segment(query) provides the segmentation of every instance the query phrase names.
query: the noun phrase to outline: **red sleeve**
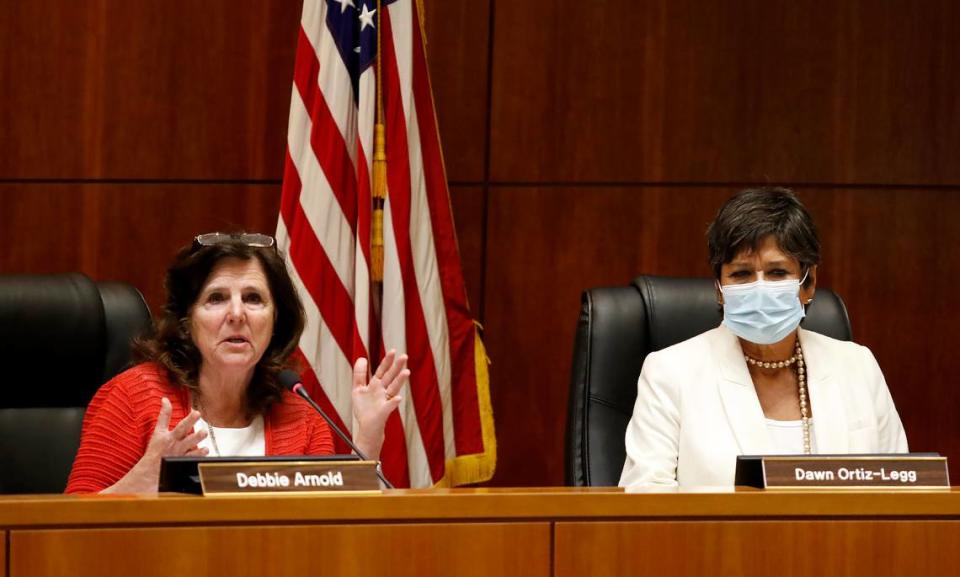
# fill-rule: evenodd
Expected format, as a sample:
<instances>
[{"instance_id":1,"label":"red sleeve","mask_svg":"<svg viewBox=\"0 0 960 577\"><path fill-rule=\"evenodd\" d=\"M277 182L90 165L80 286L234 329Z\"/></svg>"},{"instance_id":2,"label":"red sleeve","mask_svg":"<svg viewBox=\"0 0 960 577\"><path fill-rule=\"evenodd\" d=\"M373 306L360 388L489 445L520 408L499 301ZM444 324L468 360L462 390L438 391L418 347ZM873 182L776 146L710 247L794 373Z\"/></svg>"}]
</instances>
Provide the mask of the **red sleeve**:
<instances>
[{"instance_id":1,"label":"red sleeve","mask_svg":"<svg viewBox=\"0 0 960 577\"><path fill-rule=\"evenodd\" d=\"M113 378L100 388L88 406L83 423L80 445L67 485L65 493L96 493L112 485L122 478L143 456L156 422L162 396L172 393L165 386L166 380L158 369L150 365L139 365ZM175 408L171 420L172 425L182 417L177 409L177 399L171 398Z\"/></svg>"}]
</instances>

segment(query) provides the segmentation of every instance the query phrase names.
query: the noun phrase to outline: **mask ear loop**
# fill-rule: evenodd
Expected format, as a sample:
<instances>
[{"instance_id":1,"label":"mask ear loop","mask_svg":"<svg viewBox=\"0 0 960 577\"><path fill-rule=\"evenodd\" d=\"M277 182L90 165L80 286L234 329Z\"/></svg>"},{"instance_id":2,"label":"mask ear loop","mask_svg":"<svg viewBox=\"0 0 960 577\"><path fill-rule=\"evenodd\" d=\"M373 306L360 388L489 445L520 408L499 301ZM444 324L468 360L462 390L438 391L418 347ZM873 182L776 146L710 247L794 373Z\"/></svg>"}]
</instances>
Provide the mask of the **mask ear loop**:
<instances>
[{"instance_id":1,"label":"mask ear loop","mask_svg":"<svg viewBox=\"0 0 960 577\"><path fill-rule=\"evenodd\" d=\"M804 275L799 283L798 294L798 300L801 300L801 305L803 309L804 317L806 316L807 306L814 299L810 299L804 303L800 298L799 290L802 290L804 284L808 276L809 276L810 268L808 267Z\"/></svg>"}]
</instances>

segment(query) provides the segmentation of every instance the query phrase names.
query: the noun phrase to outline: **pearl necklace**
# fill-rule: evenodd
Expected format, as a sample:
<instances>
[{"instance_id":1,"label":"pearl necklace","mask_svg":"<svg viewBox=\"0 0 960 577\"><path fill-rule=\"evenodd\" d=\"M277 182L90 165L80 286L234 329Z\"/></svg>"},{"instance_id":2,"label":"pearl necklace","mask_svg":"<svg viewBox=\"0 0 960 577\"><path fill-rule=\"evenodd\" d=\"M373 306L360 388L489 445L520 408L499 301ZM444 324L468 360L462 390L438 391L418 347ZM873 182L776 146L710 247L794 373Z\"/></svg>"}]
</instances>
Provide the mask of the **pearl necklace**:
<instances>
[{"instance_id":1,"label":"pearl necklace","mask_svg":"<svg viewBox=\"0 0 960 577\"><path fill-rule=\"evenodd\" d=\"M768 369L783 368L796 364L797 369L798 391L801 416L804 454L812 454L811 444L810 421L807 397L806 376L805 363L799 337L795 344L795 352L793 356L783 361L766 362L755 359L745 354L744 357L747 363L759 367Z\"/></svg>"},{"instance_id":2,"label":"pearl necklace","mask_svg":"<svg viewBox=\"0 0 960 577\"><path fill-rule=\"evenodd\" d=\"M220 457L222 455L218 446L214 429L204 417L204 421L214 452L214 456ZM198 409L203 416L204 411L201 403L197 397L194 402L194 408Z\"/></svg>"},{"instance_id":3,"label":"pearl necklace","mask_svg":"<svg viewBox=\"0 0 960 577\"><path fill-rule=\"evenodd\" d=\"M206 427L211 440L214 451L214 456L220 457L222 455L218 446L214 429L210 424L205 421Z\"/></svg>"},{"instance_id":4,"label":"pearl necklace","mask_svg":"<svg viewBox=\"0 0 960 577\"><path fill-rule=\"evenodd\" d=\"M784 368L790 366L796 362L797 362L798 358L797 354L796 354L788 359L781 361L766 362L755 359L745 354L744 355L746 362L752 365L767 369L778 368Z\"/></svg>"}]
</instances>

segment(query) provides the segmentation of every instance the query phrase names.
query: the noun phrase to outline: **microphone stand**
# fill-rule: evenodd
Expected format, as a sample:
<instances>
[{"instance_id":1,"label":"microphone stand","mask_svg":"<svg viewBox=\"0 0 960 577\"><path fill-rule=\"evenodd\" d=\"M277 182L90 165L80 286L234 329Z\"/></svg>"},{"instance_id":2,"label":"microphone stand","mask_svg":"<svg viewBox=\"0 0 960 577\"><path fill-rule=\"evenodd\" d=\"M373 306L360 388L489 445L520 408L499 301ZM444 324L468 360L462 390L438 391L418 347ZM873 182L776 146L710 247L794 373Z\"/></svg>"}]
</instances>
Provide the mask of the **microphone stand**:
<instances>
[{"instance_id":1,"label":"microphone stand","mask_svg":"<svg viewBox=\"0 0 960 577\"><path fill-rule=\"evenodd\" d=\"M311 406L327 423L336 434L341 439L350 447L361 460L368 461L370 460L334 422L323 410L309 395L301 383L297 383L291 390L309 403ZM383 474L380 462L376 461L376 473L380 481L384 484L385 488L391 489L395 488L386 478Z\"/></svg>"}]
</instances>

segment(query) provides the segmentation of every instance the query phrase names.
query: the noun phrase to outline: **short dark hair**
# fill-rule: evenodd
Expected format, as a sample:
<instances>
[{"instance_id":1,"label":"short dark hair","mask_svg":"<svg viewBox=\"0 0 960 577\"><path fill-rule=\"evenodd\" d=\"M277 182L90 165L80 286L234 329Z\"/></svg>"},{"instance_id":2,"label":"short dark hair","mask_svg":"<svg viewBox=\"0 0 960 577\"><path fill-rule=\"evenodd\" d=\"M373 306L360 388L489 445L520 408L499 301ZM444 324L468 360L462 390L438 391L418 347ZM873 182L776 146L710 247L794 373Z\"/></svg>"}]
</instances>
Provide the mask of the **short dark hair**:
<instances>
[{"instance_id":1,"label":"short dark hair","mask_svg":"<svg viewBox=\"0 0 960 577\"><path fill-rule=\"evenodd\" d=\"M763 187L743 190L732 197L721 207L716 217L707 230L709 258L715 277L720 278L722 265L730 262L744 249L757 250L764 238L771 235L775 238L780 249L800 263L802 270L807 270L820 263L820 245L815 224L810 214L794 193L790 189L779 187Z\"/></svg>"},{"instance_id":2,"label":"short dark hair","mask_svg":"<svg viewBox=\"0 0 960 577\"><path fill-rule=\"evenodd\" d=\"M189 333L188 320L190 310L197 300L209 275L219 262L227 258L236 258L245 261L256 258L261 264L268 282L276 312L273 337L257 365L247 392L247 408L250 415L262 414L281 399L283 388L278 379L279 372L288 367L291 355L297 346L305 324L305 315L302 303L281 255L274 247L252 247L236 239L209 246L195 244L182 248L177 254L166 275L167 302L152 334L137 341L134 346L134 356L137 362L152 361L166 369L171 381L190 390L195 394L199 393L198 379L202 358Z\"/></svg>"}]
</instances>

